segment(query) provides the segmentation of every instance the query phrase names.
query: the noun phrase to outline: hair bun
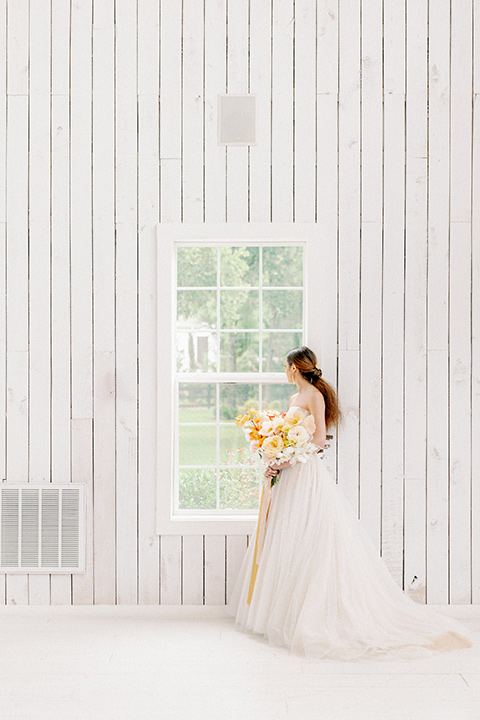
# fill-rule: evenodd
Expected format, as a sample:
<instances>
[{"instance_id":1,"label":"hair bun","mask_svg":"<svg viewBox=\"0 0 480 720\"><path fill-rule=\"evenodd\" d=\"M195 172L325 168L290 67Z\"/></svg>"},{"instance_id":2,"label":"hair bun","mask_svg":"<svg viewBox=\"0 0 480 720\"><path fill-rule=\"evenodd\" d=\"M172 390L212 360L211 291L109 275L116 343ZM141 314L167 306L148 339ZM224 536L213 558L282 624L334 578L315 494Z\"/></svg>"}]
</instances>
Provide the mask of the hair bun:
<instances>
[{"instance_id":1,"label":"hair bun","mask_svg":"<svg viewBox=\"0 0 480 720\"><path fill-rule=\"evenodd\" d=\"M317 366L319 365L315 365L315 367L314 371L317 371L317 375L318 373L321 378L322 376L322 370Z\"/></svg>"}]
</instances>

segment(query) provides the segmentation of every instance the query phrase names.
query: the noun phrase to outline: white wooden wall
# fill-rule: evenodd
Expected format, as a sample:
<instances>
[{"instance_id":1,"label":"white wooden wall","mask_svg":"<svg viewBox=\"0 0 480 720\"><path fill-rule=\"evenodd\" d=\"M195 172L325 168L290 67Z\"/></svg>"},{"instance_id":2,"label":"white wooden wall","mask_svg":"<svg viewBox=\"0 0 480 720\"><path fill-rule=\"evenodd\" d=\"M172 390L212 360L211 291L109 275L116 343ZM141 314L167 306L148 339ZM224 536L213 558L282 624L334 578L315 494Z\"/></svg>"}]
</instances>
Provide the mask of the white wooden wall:
<instances>
[{"instance_id":1,"label":"white wooden wall","mask_svg":"<svg viewBox=\"0 0 480 720\"><path fill-rule=\"evenodd\" d=\"M338 480L401 587L410 590L421 603L480 603L480 51L480 9L474 0L55 0L0 0L0 258L0 292L7 300L0 316L0 474L10 482L88 481L87 575L9 575L0 577L0 602L24 604L92 604L225 603L247 542L247 537L158 537L155 532L155 344L155 225L160 222L317 222L324 238L323 256L338 291L337 304L322 310L337 316L336 332L324 344L338 348L336 362L323 370L336 387L347 419L337 443ZM259 143L253 148L220 148L215 141L218 92L257 92L259 105Z\"/></svg>"}]
</instances>

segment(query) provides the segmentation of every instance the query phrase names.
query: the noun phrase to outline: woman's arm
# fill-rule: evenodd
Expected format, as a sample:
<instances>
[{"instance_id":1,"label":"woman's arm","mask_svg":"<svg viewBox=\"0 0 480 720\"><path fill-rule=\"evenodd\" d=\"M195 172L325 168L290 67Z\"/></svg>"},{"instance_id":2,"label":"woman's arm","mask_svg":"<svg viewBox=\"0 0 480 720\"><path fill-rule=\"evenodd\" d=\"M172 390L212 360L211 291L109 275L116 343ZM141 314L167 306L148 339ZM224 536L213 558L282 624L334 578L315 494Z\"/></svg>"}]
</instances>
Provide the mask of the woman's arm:
<instances>
[{"instance_id":1,"label":"woman's arm","mask_svg":"<svg viewBox=\"0 0 480 720\"><path fill-rule=\"evenodd\" d=\"M326 442L325 406L324 396L319 392L315 392L312 396L311 400L309 403L309 411L314 417L316 429L312 439L312 442L321 449L323 448Z\"/></svg>"}]
</instances>

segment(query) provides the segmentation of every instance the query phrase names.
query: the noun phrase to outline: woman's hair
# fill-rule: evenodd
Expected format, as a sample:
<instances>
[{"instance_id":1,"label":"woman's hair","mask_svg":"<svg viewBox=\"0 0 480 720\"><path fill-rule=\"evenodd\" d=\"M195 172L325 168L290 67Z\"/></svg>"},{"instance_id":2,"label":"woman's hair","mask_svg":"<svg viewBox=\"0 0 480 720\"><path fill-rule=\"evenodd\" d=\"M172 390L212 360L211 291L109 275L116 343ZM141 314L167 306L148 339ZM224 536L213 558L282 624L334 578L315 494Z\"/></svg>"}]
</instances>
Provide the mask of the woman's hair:
<instances>
[{"instance_id":1,"label":"woman's hair","mask_svg":"<svg viewBox=\"0 0 480 720\"><path fill-rule=\"evenodd\" d=\"M325 402L325 419L326 429L342 420L342 413L340 409L335 389L327 382L322 377L322 371L317 365L317 359L314 352L306 346L302 346L289 352L287 356L287 361L289 365L294 364L303 377L318 389L323 395Z\"/></svg>"}]
</instances>

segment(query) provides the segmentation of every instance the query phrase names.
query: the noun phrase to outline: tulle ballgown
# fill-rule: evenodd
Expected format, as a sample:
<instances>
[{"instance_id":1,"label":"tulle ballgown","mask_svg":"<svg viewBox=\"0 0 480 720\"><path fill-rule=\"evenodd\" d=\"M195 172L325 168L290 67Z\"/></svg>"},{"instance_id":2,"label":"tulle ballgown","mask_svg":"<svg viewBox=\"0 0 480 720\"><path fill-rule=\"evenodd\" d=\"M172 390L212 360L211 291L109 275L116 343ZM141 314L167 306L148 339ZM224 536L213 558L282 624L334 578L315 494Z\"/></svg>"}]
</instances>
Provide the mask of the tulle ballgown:
<instances>
[{"instance_id":1,"label":"tulle ballgown","mask_svg":"<svg viewBox=\"0 0 480 720\"><path fill-rule=\"evenodd\" d=\"M428 657L444 651L473 647L461 623L411 599L396 583L367 533L327 467L323 455L318 454L304 464L300 463L281 471L278 480L272 489L264 540L252 593L248 604L255 539L255 534L246 551L226 612L235 618L237 629L265 636L271 646L283 646L304 657L346 660L383 658L396 660Z\"/></svg>"}]
</instances>

